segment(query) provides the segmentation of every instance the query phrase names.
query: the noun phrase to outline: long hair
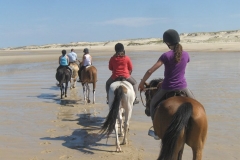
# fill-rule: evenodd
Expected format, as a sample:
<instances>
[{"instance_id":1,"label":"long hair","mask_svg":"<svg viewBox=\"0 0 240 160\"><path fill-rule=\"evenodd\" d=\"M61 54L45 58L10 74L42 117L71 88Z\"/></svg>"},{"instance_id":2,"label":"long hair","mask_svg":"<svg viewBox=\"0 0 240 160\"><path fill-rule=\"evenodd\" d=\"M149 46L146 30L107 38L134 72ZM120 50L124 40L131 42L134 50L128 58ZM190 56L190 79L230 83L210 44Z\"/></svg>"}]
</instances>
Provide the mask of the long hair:
<instances>
[{"instance_id":1,"label":"long hair","mask_svg":"<svg viewBox=\"0 0 240 160\"><path fill-rule=\"evenodd\" d=\"M179 63L181 60L182 54L183 48L182 50L182 45L178 43L174 46L174 57L176 62Z\"/></svg>"}]
</instances>

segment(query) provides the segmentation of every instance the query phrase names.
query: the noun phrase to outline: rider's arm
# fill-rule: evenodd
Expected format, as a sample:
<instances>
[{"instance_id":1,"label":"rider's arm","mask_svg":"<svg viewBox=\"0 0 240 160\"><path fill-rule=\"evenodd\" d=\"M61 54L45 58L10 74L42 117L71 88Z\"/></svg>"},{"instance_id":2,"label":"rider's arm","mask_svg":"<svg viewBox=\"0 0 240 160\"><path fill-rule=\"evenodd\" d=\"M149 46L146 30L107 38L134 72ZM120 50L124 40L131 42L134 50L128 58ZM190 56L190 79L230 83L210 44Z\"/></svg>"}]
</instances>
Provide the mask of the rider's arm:
<instances>
[{"instance_id":1,"label":"rider's arm","mask_svg":"<svg viewBox=\"0 0 240 160\"><path fill-rule=\"evenodd\" d=\"M127 63L129 72L131 75L133 68L133 66L130 58L128 56L128 62Z\"/></svg>"},{"instance_id":2,"label":"rider's arm","mask_svg":"<svg viewBox=\"0 0 240 160\"><path fill-rule=\"evenodd\" d=\"M92 66L92 56L90 54L90 60Z\"/></svg>"},{"instance_id":3,"label":"rider's arm","mask_svg":"<svg viewBox=\"0 0 240 160\"><path fill-rule=\"evenodd\" d=\"M148 78L152 75L152 73L158 69L163 63L161 60L158 60L145 74L140 83L138 88L140 89L138 90L142 91L144 88L144 84Z\"/></svg>"},{"instance_id":4,"label":"rider's arm","mask_svg":"<svg viewBox=\"0 0 240 160\"><path fill-rule=\"evenodd\" d=\"M113 71L111 70L113 70L112 58L110 58L109 63L109 70Z\"/></svg>"},{"instance_id":5,"label":"rider's arm","mask_svg":"<svg viewBox=\"0 0 240 160\"><path fill-rule=\"evenodd\" d=\"M61 55L59 58L59 64L60 66L60 61Z\"/></svg>"},{"instance_id":6,"label":"rider's arm","mask_svg":"<svg viewBox=\"0 0 240 160\"><path fill-rule=\"evenodd\" d=\"M81 66L83 66L84 65L85 55L83 55L82 60Z\"/></svg>"}]
</instances>

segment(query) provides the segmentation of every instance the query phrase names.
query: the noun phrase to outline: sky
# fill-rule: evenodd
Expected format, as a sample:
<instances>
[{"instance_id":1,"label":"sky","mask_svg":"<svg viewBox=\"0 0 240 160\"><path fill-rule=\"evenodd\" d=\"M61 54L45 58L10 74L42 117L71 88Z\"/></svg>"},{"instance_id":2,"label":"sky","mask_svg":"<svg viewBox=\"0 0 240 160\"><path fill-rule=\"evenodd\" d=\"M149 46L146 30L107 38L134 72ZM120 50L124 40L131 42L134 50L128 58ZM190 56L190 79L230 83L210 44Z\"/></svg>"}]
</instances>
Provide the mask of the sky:
<instances>
[{"instance_id":1,"label":"sky","mask_svg":"<svg viewBox=\"0 0 240 160\"><path fill-rule=\"evenodd\" d=\"M180 0L174 0L170 1L166 0L92 0L0 0L0 48L50 44L61 43L61 44L73 42L97 42L114 41L126 39L145 38L161 38L165 30L170 29L174 29L181 33L204 32L213 32L231 30L240 30L240 0Z\"/></svg>"}]
</instances>

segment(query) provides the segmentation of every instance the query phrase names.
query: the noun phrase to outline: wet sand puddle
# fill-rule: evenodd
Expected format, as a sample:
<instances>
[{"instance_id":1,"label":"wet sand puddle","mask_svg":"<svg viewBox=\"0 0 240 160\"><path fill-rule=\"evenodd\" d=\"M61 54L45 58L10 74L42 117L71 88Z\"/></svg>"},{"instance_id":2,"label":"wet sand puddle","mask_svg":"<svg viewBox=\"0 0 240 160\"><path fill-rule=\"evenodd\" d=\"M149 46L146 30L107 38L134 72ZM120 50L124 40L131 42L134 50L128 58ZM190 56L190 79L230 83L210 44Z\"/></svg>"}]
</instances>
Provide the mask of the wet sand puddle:
<instances>
[{"instance_id":1,"label":"wet sand puddle","mask_svg":"<svg viewBox=\"0 0 240 160\"><path fill-rule=\"evenodd\" d=\"M0 118L1 124L0 129L1 137L0 135L0 150L23 155L17 159L80 159L114 159L156 159L160 150L160 141L156 141L147 135L147 131L151 126L150 118L144 115L144 108L141 103L134 106L132 118L130 123L129 144L122 147L123 153L115 153L115 139L112 133L107 142L106 136L100 140L98 132L108 112L108 106L106 105L105 82L110 75L110 71L108 71L108 57L103 57L99 56L94 58L94 64L98 70L98 79L96 93L96 104L83 105L82 96L82 88L79 82L76 89L68 90L68 97L60 101L60 90L56 86L55 73L56 63L50 62L19 65L5 65L0 70L1 80L0 93L1 107ZM192 91L197 99L203 104L206 110L209 122L209 128L207 142L204 150L203 159L218 159L222 160L229 159L237 159L238 151L240 147L239 140L240 129L238 124L240 111L238 105L239 105L240 87L238 83L240 76L240 56L236 53L191 53L191 61L188 66L186 76L189 87ZM156 62L161 53L153 52L143 53L137 52L129 53L134 65L133 77L139 82L145 72L152 64ZM185 145L183 159L192 159L191 149ZM157 78L163 77L163 68L152 75L149 80ZM15 155L3 154L3 158L8 159L15 159Z\"/></svg>"}]
</instances>

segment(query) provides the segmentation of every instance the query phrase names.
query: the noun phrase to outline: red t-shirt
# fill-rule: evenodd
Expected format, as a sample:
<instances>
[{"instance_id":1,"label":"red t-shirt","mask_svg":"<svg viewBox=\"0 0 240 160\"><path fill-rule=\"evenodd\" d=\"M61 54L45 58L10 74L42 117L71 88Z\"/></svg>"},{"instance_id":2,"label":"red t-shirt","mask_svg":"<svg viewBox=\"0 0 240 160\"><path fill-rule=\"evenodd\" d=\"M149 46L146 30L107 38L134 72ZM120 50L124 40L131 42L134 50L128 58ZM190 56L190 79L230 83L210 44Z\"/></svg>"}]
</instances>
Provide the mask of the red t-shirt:
<instances>
[{"instance_id":1,"label":"red t-shirt","mask_svg":"<svg viewBox=\"0 0 240 160\"><path fill-rule=\"evenodd\" d=\"M111 58L109 62L109 68L112 72L112 79L116 79L117 77L122 76L126 78L129 78L130 77L130 73L132 70L133 69L131 60L130 59L128 56L122 56L124 57L118 56L115 56L111 57Z\"/></svg>"}]
</instances>

